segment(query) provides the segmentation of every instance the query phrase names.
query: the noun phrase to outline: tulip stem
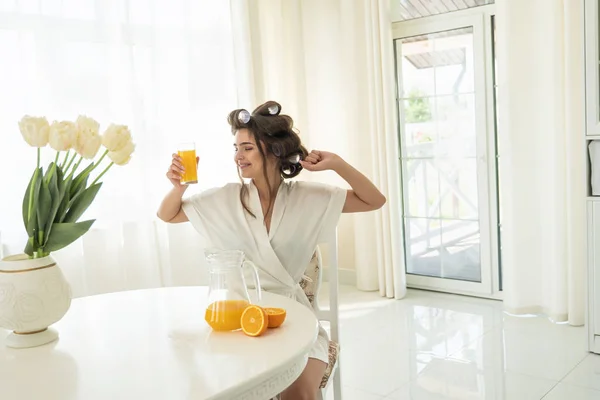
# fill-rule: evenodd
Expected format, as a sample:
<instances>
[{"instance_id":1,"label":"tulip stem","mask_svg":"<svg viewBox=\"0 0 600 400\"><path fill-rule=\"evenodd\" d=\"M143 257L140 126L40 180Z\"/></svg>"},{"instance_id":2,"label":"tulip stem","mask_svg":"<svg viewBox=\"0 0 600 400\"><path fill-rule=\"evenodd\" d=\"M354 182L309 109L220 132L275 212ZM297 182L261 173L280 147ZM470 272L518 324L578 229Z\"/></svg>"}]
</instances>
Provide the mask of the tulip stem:
<instances>
[{"instance_id":1,"label":"tulip stem","mask_svg":"<svg viewBox=\"0 0 600 400\"><path fill-rule=\"evenodd\" d=\"M47 257L49 254L49 253L44 251L42 248L38 248L34 253L34 254L33 258L36 259Z\"/></svg>"},{"instance_id":2,"label":"tulip stem","mask_svg":"<svg viewBox=\"0 0 600 400\"><path fill-rule=\"evenodd\" d=\"M108 153L110 151L106 150L102 155L98 161L97 160L96 166L100 164L101 162L105 157Z\"/></svg>"},{"instance_id":3,"label":"tulip stem","mask_svg":"<svg viewBox=\"0 0 600 400\"><path fill-rule=\"evenodd\" d=\"M65 157L61 165L62 166L60 167L64 169L65 164L66 165L69 158L70 152L70 150L68 150L65 155Z\"/></svg>"},{"instance_id":4,"label":"tulip stem","mask_svg":"<svg viewBox=\"0 0 600 400\"><path fill-rule=\"evenodd\" d=\"M87 175L88 175L97 168L108 153L110 151L106 150L98 160L98 161L94 163L93 167L88 171Z\"/></svg>"},{"instance_id":5,"label":"tulip stem","mask_svg":"<svg viewBox=\"0 0 600 400\"><path fill-rule=\"evenodd\" d=\"M90 186L90 187L94 185L112 166L114 163L115 162L111 162L102 172L92 183Z\"/></svg>"},{"instance_id":6,"label":"tulip stem","mask_svg":"<svg viewBox=\"0 0 600 400\"><path fill-rule=\"evenodd\" d=\"M68 164L63 168L64 173L66 173L69 169L73 162L77 154L78 153L74 153L71 157L71 158Z\"/></svg>"},{"instance_id":7,"label":"tulip stem","mask_svg":"<svg viewBox=\"0 0 600 400\"><path fill-rule=\"evenodd\" d=\"M77 162L74 166L72 170L69 175L69 177L72 177L79 166L84 157L80 156L79 160Z\"/></svg>"}]
</instances>

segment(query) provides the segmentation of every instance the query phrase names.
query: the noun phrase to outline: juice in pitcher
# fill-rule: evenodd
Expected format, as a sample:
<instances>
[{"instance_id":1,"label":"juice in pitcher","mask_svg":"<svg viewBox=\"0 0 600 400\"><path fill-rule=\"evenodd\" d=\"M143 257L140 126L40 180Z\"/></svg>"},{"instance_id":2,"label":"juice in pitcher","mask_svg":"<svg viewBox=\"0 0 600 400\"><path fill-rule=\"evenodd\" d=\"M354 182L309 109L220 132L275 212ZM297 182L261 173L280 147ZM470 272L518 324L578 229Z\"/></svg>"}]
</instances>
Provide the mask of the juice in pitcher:
<instances>
[{"instance_id":1,"label":"juice in pitcher","mask_svg":"<svg viewBox=\"0 0 600 400\"><path fill-rule=\"evenodd\" d=\"M215 331L232 331L241 329L241 317L251 301L243 271L247 270L253 275L256 292L256 303L261 302L260 280L256 266L250 261L245 259L244 251L234 250L205 249L205 255L209 273L209 287L205 319L208 325Z\"/></svg>"},{"instance_id":2,"label":"juice in pitcher","mask_svg":"<svg viewBox=\"0 0 600 400\"><path fill-rule=\"evenodd\" d=\"M216 331L232 331L241 329L241 316L245 309L249 304L249 302L245 300L219 300L210 304L207 308L205 314L205 320L212 329Z\"/></svg>"},{"instance_id":3,"label":"juice in pitcher","mask_svg":"<svg viewBox=\"0 0 600 400\"><path fill-rule=\"evenodd\" d=\"M185 143L179 145L178 150L178 155L182 158L182 162L185 172L182 174L181 181L182 184L194 184L198 182L197 173L196 152L194 143Z\"/></svg>"}]
</instances>

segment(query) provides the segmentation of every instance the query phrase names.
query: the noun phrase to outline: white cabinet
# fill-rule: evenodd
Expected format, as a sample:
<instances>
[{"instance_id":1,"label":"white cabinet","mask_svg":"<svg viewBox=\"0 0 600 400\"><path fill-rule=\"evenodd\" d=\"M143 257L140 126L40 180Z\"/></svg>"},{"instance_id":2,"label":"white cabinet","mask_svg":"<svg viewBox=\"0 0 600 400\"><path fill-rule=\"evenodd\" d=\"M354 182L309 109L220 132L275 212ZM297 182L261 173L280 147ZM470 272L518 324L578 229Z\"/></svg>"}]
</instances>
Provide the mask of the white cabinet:
<instances>
[{"instance_id":1,"label":"white cabinet","mask_svg":"<svg viewBox=\"0 0 600 400\"><path fill-rule=\"evenodd\" d=\"M587 252L588 274L587 318L586 325L588 332L589 351L600 354L600 196L593 198L591 188L591 174L592 166L588 162L587 183L588 181L587 198ZM585 75L586 97L586 130L585 135L582 139L587 146L596 141L600 141L600 61L599 0L585 0ZM595 175L599 173L600 165L595 165L594 169L598 170Z\"/></svg>"},{"instance_id":2,"label":"white cabinet","mask_svg":"<svg viewBox=\"0 0 600 400\"><path fill-rule=\"evenodd\" d=\"M600 55L599 17L599 0L585 0L585 42L586 64L586 135L600 137L600 80L599 75Z\"/></svg>"},{"instance_id":3,"label":"white cabinet","mask_svg":"<svg viewBox=\"0 0 600 400\"><path fill-rule=\"evenodd\" d=\"M588 266L588 301L587 325L589 336L589 350L596 353L600 353L600 198L597 200L588 200L587 205L587 214Z\"/></svg>"}]
</instances>

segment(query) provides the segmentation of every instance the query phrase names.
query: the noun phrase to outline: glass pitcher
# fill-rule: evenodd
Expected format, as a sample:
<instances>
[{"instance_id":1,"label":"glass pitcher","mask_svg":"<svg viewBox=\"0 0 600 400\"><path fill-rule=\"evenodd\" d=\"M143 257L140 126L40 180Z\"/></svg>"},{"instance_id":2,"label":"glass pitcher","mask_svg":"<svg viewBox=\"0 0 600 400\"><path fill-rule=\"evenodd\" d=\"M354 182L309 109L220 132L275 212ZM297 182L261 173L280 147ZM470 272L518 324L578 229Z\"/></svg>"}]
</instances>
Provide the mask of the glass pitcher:
<instances>
[{"instance_id":1,"label":"glass pitcher","mask_svg":"<svg viewBox=\"0 0 600 400\"><path fill-rule=\"evenodd\" d=\"M205 255L209 271L209 283L208 304L205 314L205 320L214 331L232 331L241 329L241 316L246 307L251 303L243 272L244 268L249 268L255 281L256 295L256 302L260 302L261 298L260 282L256 266L251 262L245 259L245 255L242 251L234 250L206 250Z\"/></svg>"}]
</instances>

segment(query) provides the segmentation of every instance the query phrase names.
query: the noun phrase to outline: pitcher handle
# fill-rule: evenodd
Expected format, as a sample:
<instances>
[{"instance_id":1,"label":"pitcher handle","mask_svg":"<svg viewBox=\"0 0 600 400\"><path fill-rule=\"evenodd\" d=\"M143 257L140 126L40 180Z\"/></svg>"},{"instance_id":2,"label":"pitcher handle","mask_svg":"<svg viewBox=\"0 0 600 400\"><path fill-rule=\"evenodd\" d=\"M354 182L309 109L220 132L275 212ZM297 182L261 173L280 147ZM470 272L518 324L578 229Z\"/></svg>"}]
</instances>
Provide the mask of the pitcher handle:
<instances>
[{"instance_id":1,"label":"pitcher handle","mask_svg":"<svg viewBox=\"0 0 600 400\"><path fill-rule=\"evenodd\" d=\"M258 274L258 270L255 264L249 260L245 260L242 265L242 267L246 267L248 265L251 267L255 283L256 293L256 298L257 298L255 303L259 303L262 299L262 295L259 276Z\"/></svg>"}]
</instances>

